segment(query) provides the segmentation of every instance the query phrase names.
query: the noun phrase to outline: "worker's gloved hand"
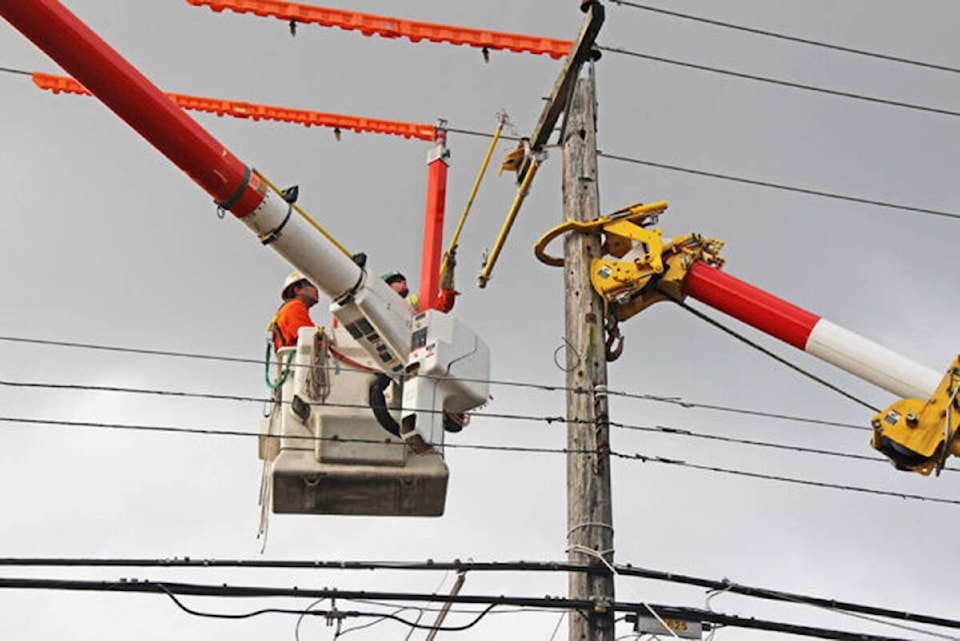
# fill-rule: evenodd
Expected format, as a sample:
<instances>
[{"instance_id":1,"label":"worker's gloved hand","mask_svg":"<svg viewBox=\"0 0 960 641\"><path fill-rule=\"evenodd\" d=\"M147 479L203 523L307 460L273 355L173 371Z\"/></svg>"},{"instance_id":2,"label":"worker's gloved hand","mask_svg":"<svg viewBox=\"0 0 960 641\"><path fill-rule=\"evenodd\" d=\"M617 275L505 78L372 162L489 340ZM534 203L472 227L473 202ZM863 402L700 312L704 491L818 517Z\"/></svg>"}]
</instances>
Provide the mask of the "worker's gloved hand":
<instances>
[{"instance_id":1,"label":"worker's gloved hand","mask_svg":"<svg viewBox=\"0 0 960 641\"><path fill-rule=\"evenodd\" d=\"M455 283L454 274L456 263L456 247L445 254L444 260L446 267L441 278L440 289L455 290Z\"/></svg>"}]
</instances>

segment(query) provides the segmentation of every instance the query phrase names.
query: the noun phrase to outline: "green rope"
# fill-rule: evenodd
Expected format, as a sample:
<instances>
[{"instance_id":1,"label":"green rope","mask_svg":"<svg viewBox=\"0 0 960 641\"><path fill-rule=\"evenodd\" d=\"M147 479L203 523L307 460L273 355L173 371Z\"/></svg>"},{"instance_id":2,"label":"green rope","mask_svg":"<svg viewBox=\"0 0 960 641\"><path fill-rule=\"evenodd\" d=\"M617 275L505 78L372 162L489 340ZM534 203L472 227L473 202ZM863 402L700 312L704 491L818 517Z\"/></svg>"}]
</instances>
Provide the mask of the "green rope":
<instances>
[{"instance_id":1,"label":"green rope","mask_svg":"<svg viewBox=\"0 0 960 641\"><path fill-rule=\"evenodd\" d=\"M271 381L270 375L271 353L273 349L272 341L268 338L266 347L265 358L265 381L267 385L271 390L275 391L283 385L289 375L291 364L295 351L292 350L288 353L280 375L276 382Z\"/></svg>"}]
</instances>

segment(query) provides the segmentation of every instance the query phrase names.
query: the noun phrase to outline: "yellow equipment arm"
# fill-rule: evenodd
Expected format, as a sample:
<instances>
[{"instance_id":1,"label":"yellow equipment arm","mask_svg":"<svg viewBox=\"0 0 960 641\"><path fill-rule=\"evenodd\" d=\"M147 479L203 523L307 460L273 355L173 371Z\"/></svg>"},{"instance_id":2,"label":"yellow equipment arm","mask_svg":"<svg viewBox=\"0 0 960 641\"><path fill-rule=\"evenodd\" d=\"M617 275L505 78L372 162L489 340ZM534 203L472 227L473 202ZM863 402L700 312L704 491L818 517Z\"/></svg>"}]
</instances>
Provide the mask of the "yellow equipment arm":
<instances>
[{"instance_id":1,"label":"yellow equipment arm","mask_svg":"<svg viewBox=\"0 0 960 641\"><path fill-rule=\"evenodd\" d=\"M570 231L604 234L603 251L611 257L595 258L591 261L591 282L595 290L604 300L608 316L615 321L625 320L653 304L663 300L681 298L680 290L688 268L696 259L720 268L725 260L718 254L724 243L716 239L706 239L697 234L682 235L664 244L661 228L649 229L644 227L657 223L659 216L668 208L665 200L649 204L637 203L592 221L567 221L549 231L537 241L533 251L540 261L550 266L563 266L564 259L547 254L546 248L553 239Z\"/></svg>"}]
</instances>

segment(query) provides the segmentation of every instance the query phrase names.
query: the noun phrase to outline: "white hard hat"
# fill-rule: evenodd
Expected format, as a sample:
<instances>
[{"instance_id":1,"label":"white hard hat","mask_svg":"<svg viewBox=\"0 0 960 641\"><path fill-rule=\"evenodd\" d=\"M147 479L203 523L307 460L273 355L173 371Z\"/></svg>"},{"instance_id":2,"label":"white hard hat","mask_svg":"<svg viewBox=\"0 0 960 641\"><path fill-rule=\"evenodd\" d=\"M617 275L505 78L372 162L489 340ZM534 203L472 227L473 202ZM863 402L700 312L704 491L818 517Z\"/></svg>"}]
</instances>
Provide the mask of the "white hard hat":
<instances>
[{"instance_id":1,"label":"white hard hat","mask_svg":"<svg viewBox=\"0 0 960 641\"><path fill-rule=\"evenodd\" d=\"M281 297L285 299L285 295L288 289L293 285L302 281L306 280L309 282L299 271L294 271L288 275L284 281L281 291Z\"/></svg>"}]
</instances>

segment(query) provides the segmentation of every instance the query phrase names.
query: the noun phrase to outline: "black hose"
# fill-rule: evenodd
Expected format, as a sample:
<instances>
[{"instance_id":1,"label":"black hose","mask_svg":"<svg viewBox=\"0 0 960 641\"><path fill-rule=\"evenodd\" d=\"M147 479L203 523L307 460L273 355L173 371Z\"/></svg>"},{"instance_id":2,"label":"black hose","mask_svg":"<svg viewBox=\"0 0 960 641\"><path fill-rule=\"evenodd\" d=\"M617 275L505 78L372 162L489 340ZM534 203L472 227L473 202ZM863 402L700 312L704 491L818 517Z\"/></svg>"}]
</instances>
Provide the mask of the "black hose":
<instances>
[{"instance_id":1,"label":"black hose","mask_svg":"<svg viewBox=\"0 0 960 641\"><path fill-rule=\"evenodd\" d=\"M395 421L387 407L384 395L384 391L390 384L392 379L385 374L379 373L369 389L369 404L379 424L388 432L396 437L400 437L400 425Z\"/></svg>"}]
</instances>

